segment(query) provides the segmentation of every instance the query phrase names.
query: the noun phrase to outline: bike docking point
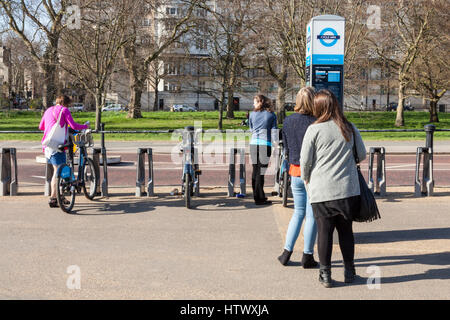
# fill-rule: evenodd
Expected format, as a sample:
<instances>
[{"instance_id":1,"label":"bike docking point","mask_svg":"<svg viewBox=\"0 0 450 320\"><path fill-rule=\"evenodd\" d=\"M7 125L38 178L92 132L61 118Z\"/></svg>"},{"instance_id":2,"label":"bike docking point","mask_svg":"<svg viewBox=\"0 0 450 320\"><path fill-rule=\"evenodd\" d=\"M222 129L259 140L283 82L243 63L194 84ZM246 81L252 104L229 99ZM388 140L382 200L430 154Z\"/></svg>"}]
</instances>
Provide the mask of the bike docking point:
<instances>
[{"instance_id":1,"label":"bike docking point","mask_svg":"<svg viewBox=\"0 0 450 320\"><path fill-rule=\"evenodd\" d=\"M368 187L374 194L382 196L386 196L386 167L385 156L386 152L384 147L371 147L369 153L368 181ZM374 161L376 155L376 166L377 164L376 173L376 177L375 182L373 177Z\"/></svg>"},{"instance_id":2,"label":"bike docking point","mask_svg":"<svg viewBox=\"0 0 450 320\"><path fill-rule=\"evenodd\" d=\"M228 197L233 197L236 195L234 189L235 189L236 161L236 156L239 152L239 171L240 193L241 197L246 194L246 185L245 150L244 148L231 148L230 151L229 172L228 179Z\"/></svg>"},{"instance_id":3,"label":"bike docking point","mask_svg":"<svg viewBox=\"0 0 450 320\"><path fill-rule=\"evenodd\" d=\"M8 195L13 196L17 195L18 189L17 166L16 148L0 148L1 161L0 172L0 196L4 196Z\"/></svg>"},{"instance_id":4,"label":"bike docking point","mask_svg":"<svg viewBox=\"0 0 450 320\"><path fill-rule=\"evenodd\" d=\"M414 189L416 198L423 195L428 196L432 196L434 187L433 166L433 136L435 129L436 129L434 125L425 125L426 139L426 147L417 147L416 158L415 183L415 187ZM419 179L420 173L419 175L421 159L423 160L422 175L422 180Z\"/></svg>"},{"instance_id":5,"label":"bike docking point","mask_svg":"<svg viewBox=\"0 0 450 320\"><path fill-rule=\"evenodd\" d=\"M149 196L147 197L154 196L153 163L153 153L152 148L138 148L137 151L138 156L137 167L136 189L135 193L136 197ZM146 191L145 190L146 173L145 164L145 154L147 154L149 176Z\"/></svg>"}]
</instances>

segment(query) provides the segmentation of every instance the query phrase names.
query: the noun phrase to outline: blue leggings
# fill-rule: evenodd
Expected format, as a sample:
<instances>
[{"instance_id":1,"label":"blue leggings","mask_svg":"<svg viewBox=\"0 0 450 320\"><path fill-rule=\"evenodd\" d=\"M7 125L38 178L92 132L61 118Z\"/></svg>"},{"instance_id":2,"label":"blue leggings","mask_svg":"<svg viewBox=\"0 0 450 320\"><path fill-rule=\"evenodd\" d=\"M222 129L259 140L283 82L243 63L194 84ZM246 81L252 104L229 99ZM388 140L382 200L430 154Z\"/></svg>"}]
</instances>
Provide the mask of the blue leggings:
<instances>
[{"instance_id":1,"label":"blue leggings","mask_svg":"<svg viewBox=\"0 0 450 320\"><path fill-rule=\"evenodd\" d=\"M303 220L306 217L304 232L304 253L313 254L314 243L315 243L317 232L317 226L313 214L312 208L307 195L304 182L300 177L291 177L291 187L294 200L294 212L289 224L286 237L285 249L289 251L293 251L294 246L300 232Z\"/></svg>"}]
</instances>

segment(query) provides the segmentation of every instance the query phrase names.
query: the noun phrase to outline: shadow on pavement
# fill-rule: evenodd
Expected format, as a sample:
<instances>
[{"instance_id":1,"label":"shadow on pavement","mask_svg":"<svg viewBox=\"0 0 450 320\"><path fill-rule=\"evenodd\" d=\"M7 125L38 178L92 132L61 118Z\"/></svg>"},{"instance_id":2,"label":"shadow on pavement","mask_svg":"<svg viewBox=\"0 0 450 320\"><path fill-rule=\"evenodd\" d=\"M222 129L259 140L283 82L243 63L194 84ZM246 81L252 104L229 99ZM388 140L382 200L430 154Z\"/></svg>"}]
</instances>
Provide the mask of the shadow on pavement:
<instances>
[{"instance_id":1,"label":"shadow on pavement","mask_svg":"<svg viewBox=\"0 0 450 320\"><path fill-rule=\"evenodd\" d=\"M357 269L358 276L355 282L351 284L347 284L336 282L336 287L340 286L357 285L365 285L368 283L369 277L366 278L361 276L365 272L360 269L365 267L374 266L380 267L387 266L399 266L411 264L417 264L439 266L447 266L439 269L430 269L423 273L414 274L389 277L384 277L381 273L381 284L386 283L397 283L424 280L450 280L450 252L443 252L441 253L414 255L386 256L369 258L355 259L355 265ZM334 272L343 272L343 265L341 260L339 265L333 262L333 268L336 267Z\"/></svg>"},{"instance_id":2,"label":"shadow on pavement","mask_svg":"<svg viewBox=\"0 0 450 320\"><path fill-rule=\"evenodd\" d=\"M450 196L450 192L446 192L438 191L435 190L432 197L426 197L425 195L421 197L416 197L412 188L411 187L411 192L388 192L386 196L385 197L381 197L377 195L375 195L375 197L377 201L391 202L401 202L401 200L416 199L429 199L435 197L437 198L442 197L446 197Z\"/></svg>"},{"instance_id":3,"label":"shadow on pavement","mask_svg":"<svg viewBox=\"0 0 450 320\"><path fill-rule=\"evenodd\" d=\"M155 208L151 206L146 202L141 201L135 202L128 201L120 203L102 202L96 202L77 204L76 203L72 213L73 214L81 216L106 216L117 215L134 214L147 212L155 210ZM97 213L88 213L94 211Z\"/></svg>"},{"instance_id":4,"label":"shadow on pavement","mask_svg":"<svg viewBox=\"0 0 450 320\"><path fill-rule=\"evenodd\" d=\"M118 215L143 213L153 211L159 207L179 208L191 211L236 211L243 210L267 208L269 206L256 206L251 196L246 198L240 199L226 196L226 193L221 193L204 193L197 197L192 197L191 202L191 209L186 209L184 205L184 199L179 195L172 196L168 193L159 193L155 196L136 198L132 193L117 193L113 194L108 198L100 198L90 202L76 203L72 213L84 216ZM276 204L280 201L274 201L273 204Z\"/></svg>"},{"instance_id":5,"label":"shadow on pavement","mask_svg":"<svg viewBox=\"0 0 450 320\"><path fill-rule=\"evenodd\" d=\"M429 240L436 240L441 239L446 240L450 239L450 228L431 228L429 229L398 230L387 231L367 232L362 232L354 233L355 243L367 244L372 243L386 243L404 241Z\"/></svg>"}]
</instances>

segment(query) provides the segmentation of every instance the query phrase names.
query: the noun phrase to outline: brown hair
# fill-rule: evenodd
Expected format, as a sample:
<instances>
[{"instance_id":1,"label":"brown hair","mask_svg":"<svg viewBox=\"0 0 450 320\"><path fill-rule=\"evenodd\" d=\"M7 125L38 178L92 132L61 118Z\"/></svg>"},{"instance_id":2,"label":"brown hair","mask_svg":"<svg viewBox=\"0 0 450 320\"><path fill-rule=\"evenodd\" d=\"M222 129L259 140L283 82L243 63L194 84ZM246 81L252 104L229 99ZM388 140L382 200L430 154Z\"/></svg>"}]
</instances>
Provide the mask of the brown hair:
<instances>
[{"instance_id":1,"label":"brown hair","mask_svg":"<svg viewBox=\"0 0 450 320\"><path fill-rule=\"evenodd\" d=\"M296 104L293 111L308 115L313 115L314 113L314 94L315 92L314 88L310 87L303 87L305 88L301 88L297 94L296 99Z\"/></svg>"},{"instance_id":2,"label":"brown hair","mask_svg":"<svg viewBox=\"0 0 450 320\"><path fill-rule=\"evenodd\" d=\"M255 98L257 102L261 102L262 104L260 109L255 111L266 111L273 112L273 107L271 101L268 97L265 96L260 94L261 95L258 95L254 96L254 100Z\"/></svg>"},{"instance_id":3,"label":"brown hair","mask_svg":"<svg viewBox=\"0 0 450 320\"><path fill-rule=\"evenodd\" d=\"M65 107L69 107L72 102L72 101L69 97L65 95L61 95L56 98L56 105L61 105Z\"/></svg>"},{"instance_id":4,"label":"brown hair","mask_svg":"<svg viewBox=\"0 0 450 320\"><path fill-rule=\"evenodd\" d=\"M314 115L317 119L314 123L320 123L332 120L338 125L342 134L347 142L351 140L352 134L352 127L350 123L346 118L338 103L337 99L334 94L330 91L326 89L322 89L315 95L314 102Z\"/></svg>"}]
</instances>

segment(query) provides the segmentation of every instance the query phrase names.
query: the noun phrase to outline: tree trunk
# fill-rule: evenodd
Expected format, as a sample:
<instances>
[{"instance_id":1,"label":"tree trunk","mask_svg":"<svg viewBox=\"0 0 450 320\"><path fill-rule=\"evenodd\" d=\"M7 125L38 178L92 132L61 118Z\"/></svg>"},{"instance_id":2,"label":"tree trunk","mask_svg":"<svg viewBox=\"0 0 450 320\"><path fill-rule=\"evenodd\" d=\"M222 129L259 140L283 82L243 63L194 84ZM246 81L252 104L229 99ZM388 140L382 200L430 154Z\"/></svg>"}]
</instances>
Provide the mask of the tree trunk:
<instances>
[{"instance_id":1,"label":"tree trunk","mask_svg":"<svg viewBox=\"0 0 450 320\"><path fill-rule=\"evenodd\" d=\"M404 126L404 108L403 110L404 102L405 88L404 84L400 79L399 83L398 94L398 101L397 112L396 117L395 126L398 127Z\"/></svg>"},{"instance_id":2,"label":"tree trunk","mask_svg":"<svg viewBox=\"0 0 450 320\"><path fill-rule=\"evenodd\" d=\"M227 116L226 114L227 119L234 119L234 107L233 100L234 92L232 88L229 88L228 91L227 111Z\"/></svg>"},{"instance_id":3,"label":"tree trunk","mask_svg":"<svg viewBox=\"0 0 450 320\"><path fill-rule=\"evenodd\" d=\"M158 86L157 84L155 85L154 98L153 111L155 112L159 110L159 95Z\"/></svg>"},{"instance_id":4,"label":"tree trunk","mask_svg":"<svg viewBox=\"0 0 450 320\"><path fill-rule=\"evenodd\" d=\"M95 128L98 132L99 131L101 130L101 120L102 122L101 115L101 111L103 103L102 96L102 91L99 89L97 89L96 92L95 100L96 106L96 117Z\"/></svg>"},{"instance_id":5,"label":"tree trunk","mask_svg":"<svg viewBox=\"0 0 450 320\"><path fill-rule=\"evenodd\" d=\"M219 115L218 126L218 130L223 130L223 118L224 104L223 100L222 100L219 105Z\"/></svg>"},{"instance_id":6,"label":"tree trunk","mask_svg":"<svg viewBox=\"0 0 450 320\"><path fill-rule=\"evenodd\" d=\"M438 115L437 105L438 101L439 100L433 99L431 100L430 101L430 121L431 123L435 122L439 122Z\"/></svg>"},{"instance_id":7,"label":"tree trunk","mask_svg":"<svg viewBox=\"0 0 450 320\"><path fill-rule=\"evenodd\" d=\"M45 62L42 66L42 70L44 79L43 80L43 102L44 110L52 106L56 98L57 88L57 78L56 67L51 64L51 62Z\"/></svg>"},{"instance_id":8,"label":"tree trunk","mask_svg":"<svg viewBox=\"0 0 450 320\"><path fill-rule=\"evenodd\" d=\"M130 103L127 118L134 118L132 119L142 118L141 107L141 101L142 93L144 89L144 82L139 79L138 79L134 76L136 75L130 74L130 78L131 86L130 84L131 96Z\"/></svg>"},{"instance_id":9,"label":"tree trunk","mask_svg":"<svg viewBox=\"0 0 450 320\"><path fill-rule=\"evenodd\" d=\"M287 78L287 69L285 64L283 63L282 67L281 72L280 78L278 82L277 98L276 102L277 106L276 110L277 116L277 120L278 124L283 124L285 116L285 102L286 98Z\"/></svg>"}]
</instances>

